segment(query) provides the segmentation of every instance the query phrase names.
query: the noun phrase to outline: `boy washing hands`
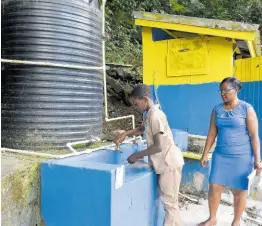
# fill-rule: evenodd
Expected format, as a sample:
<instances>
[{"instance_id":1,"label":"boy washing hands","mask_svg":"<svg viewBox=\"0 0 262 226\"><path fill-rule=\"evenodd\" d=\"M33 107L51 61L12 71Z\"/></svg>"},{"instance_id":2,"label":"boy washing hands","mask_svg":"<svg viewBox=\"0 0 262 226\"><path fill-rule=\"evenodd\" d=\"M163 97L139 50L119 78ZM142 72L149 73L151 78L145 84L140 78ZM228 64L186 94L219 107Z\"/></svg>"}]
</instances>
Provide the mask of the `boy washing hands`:
<instances>
[{"instance_id":1,"label":"boy washing hands","mask_svg":"<svg viewBox=\"0 0 262 226\"><path fill-rule=\"evenodd\" d=\"M145 156L149 156L149 162L157 175L158 173L158 180L160 191L160 197L166 212L164 226L181 226L178 202L178 196L181 179L182 168L184 164L183 156L180 149L174 144L173 135L169 126L166 115L158 107L158 105L154 105L152 98L151 90L149 86L142 84L136 86L131 93L131 99L133 104L140 113L146 113L143 123L140 126L133 130L126 131L120 134L115 141L116 144L121 144L127 136L139 136L145 131L148 148L145 150L134 153L128 157L128 162L132 164Z\"/></svg>"}]
</instances>

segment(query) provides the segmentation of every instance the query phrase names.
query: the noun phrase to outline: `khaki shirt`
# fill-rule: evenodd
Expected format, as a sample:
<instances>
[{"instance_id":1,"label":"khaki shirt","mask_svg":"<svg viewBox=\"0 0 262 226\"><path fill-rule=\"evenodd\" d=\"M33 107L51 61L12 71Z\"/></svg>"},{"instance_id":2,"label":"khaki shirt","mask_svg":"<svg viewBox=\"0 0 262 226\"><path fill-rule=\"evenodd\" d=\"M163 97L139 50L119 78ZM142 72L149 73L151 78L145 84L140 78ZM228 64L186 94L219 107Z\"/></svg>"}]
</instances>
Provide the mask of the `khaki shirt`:
<instances>
[{"instance_id":1,"label":"khaki shirt","mask_svg":"<svg viewBox=\"0 0 262 226\"><path fill-rule=\"evenodd\" d=\"M160 110L158 105L153 105L149 110L145 116L144 121L145 133L148 147L154 144L153 136L159 133L162 133L165 139L161 147L162 151L153 155L149 156L149 162L157 174L161 174L169 170L173 171L178 167L184 166L184 161L181 150L175 145L172 132L168 124L167 118L163 111Z\"/></svg>"}]
</instances>

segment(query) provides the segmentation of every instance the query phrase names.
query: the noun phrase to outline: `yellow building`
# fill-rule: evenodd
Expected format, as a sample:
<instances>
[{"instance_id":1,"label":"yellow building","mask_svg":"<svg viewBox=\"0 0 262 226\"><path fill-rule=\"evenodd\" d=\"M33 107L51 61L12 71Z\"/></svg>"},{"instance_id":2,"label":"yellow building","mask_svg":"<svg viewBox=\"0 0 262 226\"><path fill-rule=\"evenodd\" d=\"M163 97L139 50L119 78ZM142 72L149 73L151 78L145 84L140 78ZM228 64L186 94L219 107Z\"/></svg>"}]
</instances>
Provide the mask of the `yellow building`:
<instances>
[{"instance_id":1,"label":"yellow building","mask_svg":"<svg viewBox=\"0 0 262 226\"><path fill-rule=\"evenodd\" d=\"M260 120L260 129L262 124L261 117L260 108L262 108L262 94L260 93L262 89L262 74L261 70L262 66L260 37L258 29L259 25L255 25L236 22L171 15L142 12L134 12L136 25L142 27L143 63L143 82L151 86L154 91L154 96L167 116L171 127L187 131L191 134L207 135L209 124L209 119L214 105L221 102L221 98L218 92L219 88L219 84L225 77L234 76L236 71L237 76L245 83L243 89L240 93L240 98L245 100L254 105ZM256 78L251 76L243 78L243 73L246 60L252 61L252 67L258 66ZM243 48L238 43L246 44L251 59L240 60L236 65L235 60L244 56L241 52ZM250 83L252 86L252 97L245 92L250 92ZM234 67L240 64L244 66Z\"/></svg>"}]
</instances>

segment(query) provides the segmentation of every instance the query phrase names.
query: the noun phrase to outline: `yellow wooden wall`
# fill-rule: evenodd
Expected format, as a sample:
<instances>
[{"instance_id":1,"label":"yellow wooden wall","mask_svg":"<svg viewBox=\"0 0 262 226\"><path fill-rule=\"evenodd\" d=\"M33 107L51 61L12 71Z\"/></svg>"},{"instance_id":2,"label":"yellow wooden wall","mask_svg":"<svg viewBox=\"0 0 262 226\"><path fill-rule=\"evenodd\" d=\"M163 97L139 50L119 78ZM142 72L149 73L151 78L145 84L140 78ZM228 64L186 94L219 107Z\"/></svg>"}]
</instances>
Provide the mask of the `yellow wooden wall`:
<instances>
[{"instance_id":1,"label":"yellow wooden wall","mask_svg":"<svg viewBox=\"0 0 262 226\"><path fill-rule=\"evenodd\" d=\"M262 57L258 57L254 58L250 58L238 60L235 61L235 73L236 77L240 79L243 82L248 82L261 81L262 79Z\"/></svg>"},{"instance_id":2,"label":"yellow wooden wall","mask_svg":"<svg viewBox=\"0 0 262 226\"><path fill-rule=\"evenodd\" d=\"M191 84L198 84L216 82L220 82L224 77L232 76L233 72L233 63L232 59L233 53L233 45L232 41L225 38L217 37L208 37L190 38L175 40L177 39L166 40L153 42L152 37L152 29L148 27L143 27L143 80L145 84L152 85L155 83L158 85L168 85ZM196 47L200 42L207 49L205 59L196 52L195 54L184 54L184 59L179 60L179 57L175 57L175 53L173 54L173 58L169 59L169 46L173 44L174 47L178 45L186 48L191 42L191 46ZM206 66L206 70L202 70L203 74L201 74L201 70L195 70L198 64L202 64ZM176 75L177 66L182 65L183 71ZM157 73L155 82L154 79L154 74ZM176 64L172 66L169 62ZM206 62L202 63L204 59ZM191 60L192 64L189 64Z\"/></svg>"}]
</instances>

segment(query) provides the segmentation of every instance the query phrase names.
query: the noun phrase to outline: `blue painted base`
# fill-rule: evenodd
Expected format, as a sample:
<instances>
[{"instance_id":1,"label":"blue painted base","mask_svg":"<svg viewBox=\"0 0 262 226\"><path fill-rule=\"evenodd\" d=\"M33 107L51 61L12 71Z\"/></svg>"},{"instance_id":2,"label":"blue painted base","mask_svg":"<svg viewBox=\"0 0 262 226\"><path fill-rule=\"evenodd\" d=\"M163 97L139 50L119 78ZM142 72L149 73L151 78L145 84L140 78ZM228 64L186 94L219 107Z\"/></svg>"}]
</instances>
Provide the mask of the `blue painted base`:
<instances>
[{"instance_id":1,"label":"blue painted base","mask_svg":"<svg viewBox=\"0 0 262 226\"><path fill-rule=\"evenodd\" d=\"M114 151L104 150L99 151L90 154L42 163L41 168L41 199L42 215L45 222L46 226L70 226L74 225L93 226L140 226L144 225L153 226L163 226L164 211L159 199L157 181L157 177L155 173L149 169L147 163L138 163L134 165L126 164L126 160L129 155L137 151L145 148L145 143L139 143L139 145L127 144L122 145L123 153ZM116 175L116 169L123 164L125 164L125 172L124 183L122 187L115 189Z\"/></svg>"}]
</instances>

